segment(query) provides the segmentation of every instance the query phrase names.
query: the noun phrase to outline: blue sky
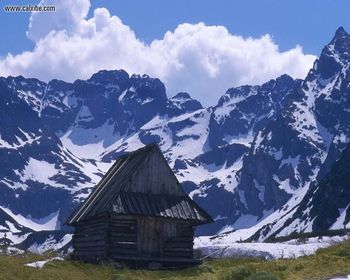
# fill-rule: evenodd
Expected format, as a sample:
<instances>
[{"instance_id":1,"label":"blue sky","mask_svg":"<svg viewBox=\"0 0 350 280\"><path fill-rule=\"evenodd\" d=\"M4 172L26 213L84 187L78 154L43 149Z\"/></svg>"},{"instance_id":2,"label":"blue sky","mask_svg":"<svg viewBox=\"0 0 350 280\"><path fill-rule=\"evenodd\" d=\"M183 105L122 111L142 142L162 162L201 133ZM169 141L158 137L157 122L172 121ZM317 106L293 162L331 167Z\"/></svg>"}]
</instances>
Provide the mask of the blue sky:
<instances>
[{"instance_id":1,"label":"blue sky","mask_svg":"<svg viewBox=\"0 0 350 280\"><path fill-rule=\"evenodd\" d=\"M93 73L101 69L124 69L131 73L146 73L163 81L168 89L168 95L173 95L179 91L186 91L203 102L212 104L230 87L246 84L259 84L285 73L295 78L303 78L322 49L331 39L336 29L341 25L350 32L350 20L348 14L350 7L350 0L303 0L287 1L257 0L235 1L223 0L219 1L199 0L112 0L42 0L43 4L55 4L58 10L53 14L7 13L0 11L0 35L2 39L0 46L0 75L21 75L35 77L46 81L56 78L72 81L78 78L87 78ZM2 0L1 5L18 4L39 4L37 0ZM64 6L72 8L64 10ZM32 24L29 28L30 16Z\"/></svg>"},{"instance_id":2,"label":"blue sky","mask_svg":"<svg viewBox=\"0 0 350 280\"><path fill-rule=\"evenodd\" d=\"M349 31L350 27L349 13L350 9L350 0L296 0L292 1L254 0L239 1L225 0L218 1L206 0L145 0L95 0L91 3L93 8L102 7L108 8L112 14L116 15L122 19L124 23L128 24L142 40L149 42L156 38L161 38L166 31L175 29L178 24L185 22L193 23L204 22L209 25L224 25L229 31L246 37L250 36L257 37L267 33L271 34L282 50L289 49L297 44L302 45L305 52L318 55L325 44L329 41L337 27L342 26ZM24 13L9 14L1 11L0 22L1 26L0 33L3 42L0 46L0 55L4 55L9 52L16 53L34 47L34 43L25 37L30 13ZM2 0L0 5L15 4L36 4L40 1L26 0ZM93 13L91 9L89 14Z\"/></svg>"},{"instance_id":3,"label":"blue sky","mask_svg":"<svg viewBox=\"0 0 350 280\"><path fill-rule=\"evenodd\" d=\"M338 27L342 26L350 32L350 1L346 0L249 0L242 1L226 0L184 0L170 1L158 0L142 1L138 0L118 1L101 0L92 2L94 7L102 6L107 7L127 24L133 27L137 34L146 41L162 37L165 31L174 29L181 22L197 23L202 21L209 25L223 25L232 33L241 35L246 37L250 36L257 37L267 33L271 34L282 50L291 48L300 43L307 53L319 54L322 48L331 38Z\"/></svg>"}]
</instances>

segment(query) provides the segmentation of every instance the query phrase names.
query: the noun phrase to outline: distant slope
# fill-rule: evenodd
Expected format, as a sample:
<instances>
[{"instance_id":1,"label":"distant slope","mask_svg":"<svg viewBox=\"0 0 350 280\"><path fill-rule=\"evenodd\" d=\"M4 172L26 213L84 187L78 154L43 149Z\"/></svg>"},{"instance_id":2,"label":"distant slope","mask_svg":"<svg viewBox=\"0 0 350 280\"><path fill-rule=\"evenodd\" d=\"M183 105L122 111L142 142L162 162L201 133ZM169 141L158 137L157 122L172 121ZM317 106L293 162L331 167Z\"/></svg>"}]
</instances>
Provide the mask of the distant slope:
<instances>
[{"instance_id":1,"label":"distant slope","mask_svg":"<svg viewBox=\"0 0 350 280\"><path fill-rule=\"evenodd\" d=\"M277 235L287 235L296 231L309 231L326 225L332 227L331 221L340 218L336 211L320 215L305 211L301 219L293 219L302 210L299 206L310 186L316 185L327 173L340 156L350 139L350 36L343 28L339 28L331 42L324 47L320 56L304 80L295 80L285 74L261 85L249 85L228 89L215 106L205 108L187 93L180 93L169 99L162 81L144 75L130 75L123 70L115 71L100 71L87 80L78 80L72 83L56 80L47 83L34 79L19 77L0 78L0 206L11 211L14 216L23 217L22 226L34 221L47 221L54 216L58 218L54 230L65 229L64 222L69 215L86 197L118 156L152 142L157 142L177 177L191 197L195 200L215 218L215 223L200 228L198 234L210 235L218 232L242 230L245 237L254 236L258 241ZM330 222L314 224L316 215ZM339 210L347 206L342 201Z\"/></svg>"},{"instance_id":2,"label":"distant slope","mask_svg":"<svg viewBox=\"0 0 350 280\"><path fill-rule=\"evenodd\" d=\"M350 145L343 151L341 158L333 165L333 166L328 174L314 187L310 189L300 204L299 208L293 216L282 228L286 227L293 221L297 219L301 225L308 220L312 220L312 228L306 228L315 232L324 231L328 229L334 229L349 228L350 222L350 211L349 207L350 203Z\"/></svg>"}]
</instances>

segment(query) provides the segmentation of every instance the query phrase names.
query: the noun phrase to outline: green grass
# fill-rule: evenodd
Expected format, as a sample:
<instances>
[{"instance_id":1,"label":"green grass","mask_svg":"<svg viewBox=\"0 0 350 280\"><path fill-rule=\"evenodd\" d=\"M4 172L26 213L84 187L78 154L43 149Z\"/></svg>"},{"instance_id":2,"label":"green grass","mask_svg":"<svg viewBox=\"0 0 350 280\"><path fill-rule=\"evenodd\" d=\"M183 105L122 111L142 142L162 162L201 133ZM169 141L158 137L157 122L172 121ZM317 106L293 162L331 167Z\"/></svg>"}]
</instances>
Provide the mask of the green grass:
<instances>
[{"instance_id":1,"label":"green grass","mask_svg":"<svg viewBox=\"0 0 350 280\"><path fill-rule=\"evenodd\" d=\"M17 256L0 256L0 279L8 280L15 279L32 280L42 279L65 280L69 279L80 280L84 279L99 280L131 280L138 279L143 280L166 279L174 280L181 279L197 279L240 280L262 280L285 279L297 280L302 279L312 280L315 279L328 279L329 276L350 274L350 242L346 242L329 248L320 250L314 255L296 259L268 261L255 259L227 259L207 260L201 265L196 267L180 270L169 270L157 271L122 269L116 269L108 265L100 265L86 264L75 261L56 261L48 263L41 269L26 267L23 264L35 261L42 260L52 257L52 255L40 256L29 254Z\"/></svg>"}]
</instances>

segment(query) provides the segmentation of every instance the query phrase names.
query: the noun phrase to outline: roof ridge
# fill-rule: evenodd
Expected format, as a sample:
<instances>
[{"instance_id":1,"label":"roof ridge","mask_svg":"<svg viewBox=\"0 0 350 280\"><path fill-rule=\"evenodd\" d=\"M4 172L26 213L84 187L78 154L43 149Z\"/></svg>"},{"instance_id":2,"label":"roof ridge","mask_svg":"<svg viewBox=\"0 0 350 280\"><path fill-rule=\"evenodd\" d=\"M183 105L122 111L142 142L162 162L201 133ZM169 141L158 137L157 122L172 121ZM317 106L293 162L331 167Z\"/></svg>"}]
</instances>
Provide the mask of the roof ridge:
<instances>
[{"instance_id":1,"label":"roof ridge","mask_svg":"<svg viewBox=\"0 0 350 280\"><path fill-rule=\"evenodd\" d=\"M119 170L124 166L127 161L127 158L126 160L122 162L119 160L116 161L106 174L97 185L90 195L87 198L83 203L81 207L77 210L77 212L72 215L69 220L73 220L79 215L84 215L85 212L89 210L89 205L98 197L102 194L109 181L112 179L115 172L115 169Z\"/></svg>"},{"instance_id":2,"label":"roof ridge","mask_svg":"<svg viewBox=\"0 0 350 280\"><path fill-rule=\"evenodd\" d=\"M142 147L136 150L128 152L126 152L123 156L127 155L132 154L138 153L152 148L154 147L159 149L159 147L157 143L156 142L152 142L152 143L145 145Z\"/></svg>"},{"instance_id":3,"label":"roof ridge","mask_svg":"<svg viewBox=\"0 0 350 280\"><path fill-rule=\"evenodd\" d=\"M166 160L157 143L151 143L134 151L126 153L118 157L115 162L75 213L71 215L67 223L71 225L100 214L113 212L114 207L119 203L120 204L117 208L126 213L131 212L142 215L149 215L153 214L156 216L162 215L159 211L163 209L168 218L189 219L198 223L204 223L211 222L212 218L189 197L182 188L178 180ZM159 173L157 174L158 170L151 167L150 171L144 166L145 162L149 162L149 158L153 159L150 164L161 169L162 176L171 176L169 186L162 191L163 183L157 185ZM137 173L140 168L143 170L151 173L155 181L146 181L140 179L135 183L139 188L132 188L132 184L130 180L136 174L143 177L143 173ZM142 186L147 182L157 187L148 187ZM130 208L131 204L135 204L136 209ZM119 201L122 196L126 201ZM127 208L123 209L124 202Z\"/></svg>"}]
</instances>

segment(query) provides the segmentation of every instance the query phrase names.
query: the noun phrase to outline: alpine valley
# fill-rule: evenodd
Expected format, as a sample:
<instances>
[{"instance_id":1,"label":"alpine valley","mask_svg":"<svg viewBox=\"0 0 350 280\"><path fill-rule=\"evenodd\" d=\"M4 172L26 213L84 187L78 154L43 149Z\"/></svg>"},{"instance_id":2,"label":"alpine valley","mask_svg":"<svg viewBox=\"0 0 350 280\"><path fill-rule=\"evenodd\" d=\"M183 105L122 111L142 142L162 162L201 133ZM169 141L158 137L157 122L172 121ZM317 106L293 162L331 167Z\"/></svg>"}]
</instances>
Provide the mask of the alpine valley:
<instances>
[{"instance_id":1,"label":"alpine valley","mask_svg":"<svg viewBox=\"0 0 350 280\"><path fill-rule=\"evenodd\" d=\"M0 238L7 238L15 245L40 252L48 248L59 249L68 245L71 237L71 231L64 223L70 214L86 197L118 156L152 142L157 142L184 188L194 200L211 214L216 222L199 228L197 235L233 234L232 240L248 239L260 241L302 232L316 232L350 227L350 147L346 147L350 139L350 35L340 26L331 42L325 46L304 81L285 75L261 85L249 85L228 89L215 106L206 108L184 91L168 99L163 82L145 75L130 75L124 71L100 71L87 80L77 80L73 84L54 79L48 83L19 76L0 79Z\"/></svg>"}]
</instances>

